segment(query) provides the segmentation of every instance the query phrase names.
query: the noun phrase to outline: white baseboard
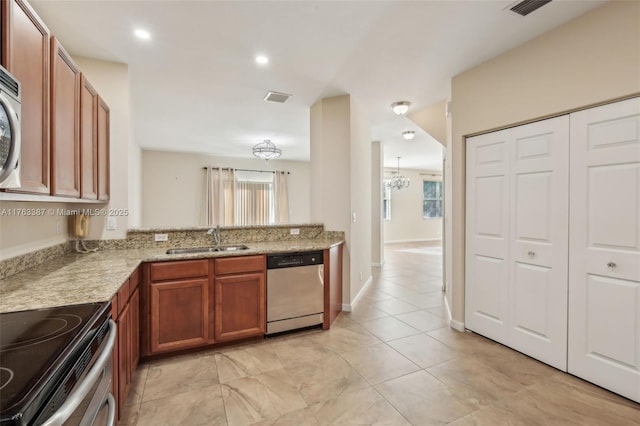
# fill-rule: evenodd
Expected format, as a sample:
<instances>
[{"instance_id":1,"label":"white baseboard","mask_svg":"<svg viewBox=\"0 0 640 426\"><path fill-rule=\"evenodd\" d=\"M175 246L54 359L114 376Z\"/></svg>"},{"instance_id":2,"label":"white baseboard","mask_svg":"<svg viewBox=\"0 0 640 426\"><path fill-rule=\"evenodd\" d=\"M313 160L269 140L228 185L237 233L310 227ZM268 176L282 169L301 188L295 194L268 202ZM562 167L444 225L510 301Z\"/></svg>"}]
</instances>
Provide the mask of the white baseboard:
<instances>
[{"instance_id":1,"label":"white baseboard","mask_svg":"<svg viewBox=\"0 0 640 426\"><path fill-rule=\"evenodd\" d=\"M450 327L458 331L463 332L465 331L465 327L463 322L458 321L454 320L451 320L450 323Z\"/></svg>"},{"instance_id":2,"label":"white baseboard","mask_svg":"<svg viewBox=\"0 0 640 426\"><path fill-rule=\"evenodd\" d=\"M343 304L342 306L342 310L347 312L351 312L358 302L364 293L367 288L373 281L373 277L369 275L369 277L356 296L351 303L352 304Z\"/></svg>"},{"instance_id":3,"label":"white baseboard","mask_svg":"<svg viewBox=\"0 0 640 426\"><path fill-rule=\"evenodd\" d=\"M449 326L454 329L458 331L464 332L465 331L465 327L463 322L457 321L452 319L452 316L450 308L448 302L448 300L445 296L445 304L447 315L449 322Z\"/></svg>"},{"instance_id":4,"label":"white baseboard","mask_svg":"<svg viewBox=\"0 0 640 426\"><path fill-rule=\"evenodd\" d=\"M426 239L413 239L393 240L385 240L384 243L385 244L408 243L421 242L443 241L442 240L442 238L430 238Z\"/></svg>"}]
</instances>

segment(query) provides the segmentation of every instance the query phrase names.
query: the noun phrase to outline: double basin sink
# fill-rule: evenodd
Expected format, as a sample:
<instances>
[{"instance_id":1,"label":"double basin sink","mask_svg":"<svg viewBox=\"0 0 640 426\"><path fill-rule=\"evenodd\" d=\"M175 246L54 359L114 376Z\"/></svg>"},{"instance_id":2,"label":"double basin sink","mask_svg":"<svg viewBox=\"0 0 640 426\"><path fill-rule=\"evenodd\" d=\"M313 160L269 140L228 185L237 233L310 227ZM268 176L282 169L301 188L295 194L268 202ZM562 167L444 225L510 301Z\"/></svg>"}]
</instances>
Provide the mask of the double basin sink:
<instances>
[{"instance_id":1,"label":"double basin sink","mask_svg":"<svg viewBox=\"0 0 640 426\"><path fill-rule=\"evenodd\" d=\"M173 254L186 254L209 253L220 252L239 251L246 250L249 248L245 245L228 245L224 246L214 246L200 247L178 248L174 248L167 250L166 254L172 255Z\"/></svg>"}]
</instances>

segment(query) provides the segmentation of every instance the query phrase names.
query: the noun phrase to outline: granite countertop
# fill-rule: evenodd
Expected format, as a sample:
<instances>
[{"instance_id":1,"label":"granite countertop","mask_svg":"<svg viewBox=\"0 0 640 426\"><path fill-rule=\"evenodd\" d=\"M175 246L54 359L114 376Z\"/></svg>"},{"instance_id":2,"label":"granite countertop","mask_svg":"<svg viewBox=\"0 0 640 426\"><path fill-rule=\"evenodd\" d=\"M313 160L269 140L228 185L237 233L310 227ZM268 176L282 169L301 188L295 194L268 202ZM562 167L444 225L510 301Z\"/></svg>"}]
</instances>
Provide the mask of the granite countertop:
<instances>
[{"instance_id":1,"label":"granite countertop","mask_svg":"<svg viewBox=\"0 0 640 426\"><path fill-rule=\"evenodd\" d=\"M55 258L41 265L11 276L0 281L0 313L68 305L108 301L115 295L121 286L141 263L146 262L240 256L321 250L340 244L343 240L335 238L319 238L304 240L242 243L250 248L240 251L171 255L166 254L167 248L151 248L107 250L89 254L80 254L74 253Z\"/></svg>"}]
</instances>

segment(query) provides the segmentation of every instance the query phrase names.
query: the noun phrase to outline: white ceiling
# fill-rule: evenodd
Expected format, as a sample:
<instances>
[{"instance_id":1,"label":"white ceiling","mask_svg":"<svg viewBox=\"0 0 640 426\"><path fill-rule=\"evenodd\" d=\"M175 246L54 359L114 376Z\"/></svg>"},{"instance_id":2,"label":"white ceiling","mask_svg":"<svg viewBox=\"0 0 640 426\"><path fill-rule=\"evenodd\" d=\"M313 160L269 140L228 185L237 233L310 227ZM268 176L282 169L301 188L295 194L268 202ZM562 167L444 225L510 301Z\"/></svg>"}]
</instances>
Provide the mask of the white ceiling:
<instances>
[{"instance_id":1,"label":"white ceiling","mask_svg":"<svg viewBox=\"0 0 640 426\"><path fill-rule=\"evenodd\" d=\"M411 100L411 113L448 97L451 77L568 21L605 1L556 0L524 18L503 10L514 1L236 1L209 1L31 0L31 4L70 53L129 64L136 141L144 148L204 153L224 156L251 157L251 146L267 138L283 149L283 160L309 160L309 108L315 101L328 96L350 94L367 104L372 121L372 139L385 143L385 166L394 167L398 155L404 168L441 169L441 147L406 117L396 117L390 110L392 101ZM269 89L294 94L284 105L262 101ZM146 28L153 36L148 42L134 38L133 29ZM271 58L268 66L258 66L253 59L259 52ZM402 140L402 130L416 129L416 138L410 142Z\"/></svg>"}]
</instances>

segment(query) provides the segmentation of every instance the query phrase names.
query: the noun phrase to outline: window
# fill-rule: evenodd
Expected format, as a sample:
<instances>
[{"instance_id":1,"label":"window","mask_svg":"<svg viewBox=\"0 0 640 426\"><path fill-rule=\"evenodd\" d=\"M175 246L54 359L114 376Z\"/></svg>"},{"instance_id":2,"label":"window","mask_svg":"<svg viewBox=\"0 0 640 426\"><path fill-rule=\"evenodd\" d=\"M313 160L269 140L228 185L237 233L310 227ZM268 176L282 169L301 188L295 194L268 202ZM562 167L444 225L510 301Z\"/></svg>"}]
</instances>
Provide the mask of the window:
<instances>
[{"instance_id":1,"label":"window","mask_svg":"<svg viewBox=\"0 0 640 426\"><path fill-rule=\"evenodd\" d=\"M441 181L425 181L423 183L423 218L442 218L442 199L443 201L442 185Z\"/></svg>"},{"instance_id":2,"label":"window","mask_svg":"<svg viewBox=\"0 0 640 426\"><path fill-rule=\"evenodd\" d=\"M391 220L390 213L390 200L391 190L389 184L390 179L384 179L383 182L383 220Z\"/></svg>"},{"instance_id":3,"label":"window","mask_svg":"<svg viewBox=\"0 0 640 426\"><path fill-rule=\"evenodd\" d=\"M243 226L258 225L269 225L275 223L275 210L273 180L273 173L260 173L236 171L235 198L235 225Z\"/></svg>"}]
</instances>

